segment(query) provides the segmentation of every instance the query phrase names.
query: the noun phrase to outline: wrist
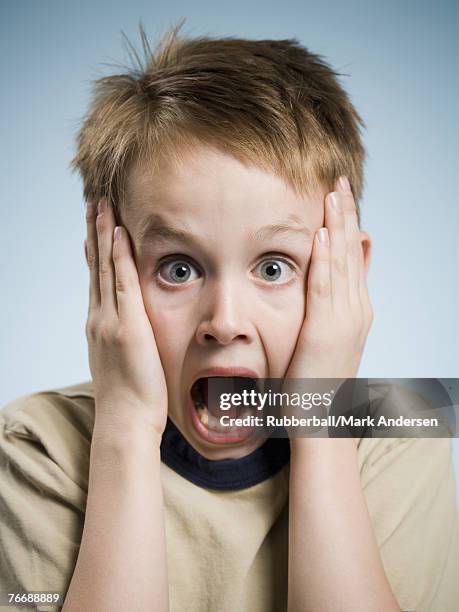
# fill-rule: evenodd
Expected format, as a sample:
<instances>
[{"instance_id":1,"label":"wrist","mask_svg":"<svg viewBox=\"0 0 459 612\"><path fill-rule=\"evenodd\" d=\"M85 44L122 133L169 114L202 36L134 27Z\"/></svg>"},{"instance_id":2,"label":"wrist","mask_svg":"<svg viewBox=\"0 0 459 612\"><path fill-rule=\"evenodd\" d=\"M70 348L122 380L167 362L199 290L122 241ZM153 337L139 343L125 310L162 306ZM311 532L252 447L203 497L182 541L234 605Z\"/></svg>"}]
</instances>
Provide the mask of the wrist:
<instances>
[{"instance_id":1,"label":"wrist","mask_svg":"<svg viewBox=\"0 0 459 612\"><path fill-rule=\"evenodd\" d=\"M290 445L292 454L307 454L311 455L322 454L326 454L339 455L345 453L356 454L359 439L355 438L316 438L312 437L302 438L298 437L290 439Z\"/></svg>"},{"instance_id":2,"label":"wrist","mask_svg":"<svg viewBox=\"0 0 459 612\"><path fill-rule=\"evenodd\" d=\"M150 418L141 416L134 409L131 414L116 414L111 413L107 414L101 411L96 411L95 421L92 438L92 445L106 446L121 449L127 448L131 450L134 448L143 448L156 449L159 453L162 438L162 434L156 425Z\"/></svg>"}]
</instances>

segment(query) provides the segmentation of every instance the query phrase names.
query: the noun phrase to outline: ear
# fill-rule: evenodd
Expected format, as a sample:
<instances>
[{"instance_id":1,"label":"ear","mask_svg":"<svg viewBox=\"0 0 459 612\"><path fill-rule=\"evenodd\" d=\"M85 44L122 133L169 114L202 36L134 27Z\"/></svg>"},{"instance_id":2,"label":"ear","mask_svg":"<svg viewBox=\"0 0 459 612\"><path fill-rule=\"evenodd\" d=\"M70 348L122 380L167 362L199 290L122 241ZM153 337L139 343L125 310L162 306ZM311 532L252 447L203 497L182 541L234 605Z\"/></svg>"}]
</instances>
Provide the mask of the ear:
<instances>
[{"instance_id":1,"label":"ear","mask_svg":"<svg viewBox=\"0 0 459 612\"><path fill-rule=\"evenodd\" d=\"M361 231L359 232L360 240L362 248L364 261L365 273L366 278L368 277L368 273L371 260L372 244L371 238L367 232Z\"/></svg>"}]
</instances>

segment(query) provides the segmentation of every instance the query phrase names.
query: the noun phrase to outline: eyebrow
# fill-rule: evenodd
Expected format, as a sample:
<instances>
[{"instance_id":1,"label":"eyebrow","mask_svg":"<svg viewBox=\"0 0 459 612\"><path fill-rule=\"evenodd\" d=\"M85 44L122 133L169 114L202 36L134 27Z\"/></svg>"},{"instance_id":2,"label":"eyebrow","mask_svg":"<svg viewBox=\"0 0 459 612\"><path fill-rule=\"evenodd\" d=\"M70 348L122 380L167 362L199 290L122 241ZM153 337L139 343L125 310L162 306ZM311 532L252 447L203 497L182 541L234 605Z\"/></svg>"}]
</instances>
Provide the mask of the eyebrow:
<instances>
[{"instance_id":1,"label":"eyebrow","mask_svg":"<svg viewBox=\"0 0 459 612\"><path fill-rule=\"evenodd\" d=\"M169 241L199 244L200 240L197 235L189 231L170 225L162 216L157 213L152 213L142 225L139 237L140 245L146 246L154 242L162 242ZM308 240L312 240L313 232L307 226L298 223L297 218L293 214L285 222L266 225L250 235L250 240L259 241L266 240L280 234L294 233L298 235L305 235ZM287 222L290 220L294 221L294 224Z\"/></svg>"}]
</instances>

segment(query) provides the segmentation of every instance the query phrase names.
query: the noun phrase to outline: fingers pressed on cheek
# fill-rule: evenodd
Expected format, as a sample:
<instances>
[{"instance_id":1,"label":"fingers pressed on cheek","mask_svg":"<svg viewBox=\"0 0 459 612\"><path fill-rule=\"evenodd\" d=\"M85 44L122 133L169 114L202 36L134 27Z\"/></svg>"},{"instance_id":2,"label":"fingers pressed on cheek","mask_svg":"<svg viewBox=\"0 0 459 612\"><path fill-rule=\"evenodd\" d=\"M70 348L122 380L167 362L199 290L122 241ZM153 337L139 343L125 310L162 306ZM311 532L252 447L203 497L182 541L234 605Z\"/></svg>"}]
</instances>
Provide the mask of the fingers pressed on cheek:
<instances>
[{"instance_id":1,"label":"fingers pressed on cheek","mask_svg":"<svg viewBox=\"0 0 459 612\"><path fill-rule=\"evenodd\" d=\"M317 235L318 239L319 247L328 247L329 245L329 237L327 228L323 227L318 230Z\"/></svg>"},{"instance_id":2,"label":"fingers pressed on cheek","mask_svg":"<svg viewBox=\"0 0 459 612\"><path fill-rule=\"evenodd\" d=\"M330 240L328 231L325 227L318 230L315 235L308 277L307 302L307 317L312 317L327 316L331 308L331 288L330 265Z\"/></svg>"},{"instance_id":3,"label":"fingers pressed on cheek","mask_svg":"<svg viewBox=\"0 0 459 612\"><path fill-rule=\"evenodd\" d=\"M330 268L332 295L332 301L337 310L341 311L344 304L347 304L349 300L349 292L346 237L345 228L345 220L342 195L338 192L332 192L327 196L326 203L326 224L329 230L330 236Z\"/></svg>"},{"instance_id":4,"label":"fingers pressed on cheek","mask_svg":"<svg viewBox=\"0 0 459 612\"><path fill-rule=\"evenodd\" d=\"M86 206L86 224L87 228L86 249L87 260L90 276L89 299L89 310L97 309L100 304L100 294L98 268L98 248L96 224L96 208L95 203L91 201L87 201Z\"/></svg>"},{"instance_id":5,"label":"fingers pressed on cheek","mask_svg":"<svg viewBox=\"0 0 459 612\"><path fill-rule=\"evenodd\" d=\"M114 271L112 259L113 231L113 217L110 203L106 199L102 199L99 203L96 225L98 236L99 258L99 280L101 299L101 308L105 311L107 315L113 315L116 308L114 286Z\"/></svg>"},{"instance_id":6,"label":"fingers pressed on cheek","mask_svg":"<svg viewBox=\"0 0 459 612\"><path fill-rule=\"evenodd\" d=\"M363 307L365 311L370 311L371 307L368 292L364 258L361 237L357 207L349 182L346 177L340 177L337 183L339 189L343 200L344 210L348 268L350 299L351 306L356 310Z\"/></svg>"},{"instance_id":7,"label":"fingers pressed on cheek","mask_svg":"<svg viewBox=\"0 0 459 612\"><path fill-rule=\"evenodd\" d=\"M118 309L118 313L120 320L128 320L136 317L144 312L144 306L137 269L134 261L131 247L126 229L121 226L115 226L113 234L113 257L115 273L115 287Z\"/></svg>"},{"instance_id":8,"label":"fingers pressed on cheek","mask_svg":"<svg viewBox=\"0 0 459 612\"><path fill-rule=\"evenodd\" d=\"M361 265L362 254L360 240L360 231L358 225L357 211L355 201L352 193L349 189L340 193L343 203L343 208L345 229L349 286L349 296L351 304L357 304L360 299L360 287Z\"/></svg>"}]
</instances>

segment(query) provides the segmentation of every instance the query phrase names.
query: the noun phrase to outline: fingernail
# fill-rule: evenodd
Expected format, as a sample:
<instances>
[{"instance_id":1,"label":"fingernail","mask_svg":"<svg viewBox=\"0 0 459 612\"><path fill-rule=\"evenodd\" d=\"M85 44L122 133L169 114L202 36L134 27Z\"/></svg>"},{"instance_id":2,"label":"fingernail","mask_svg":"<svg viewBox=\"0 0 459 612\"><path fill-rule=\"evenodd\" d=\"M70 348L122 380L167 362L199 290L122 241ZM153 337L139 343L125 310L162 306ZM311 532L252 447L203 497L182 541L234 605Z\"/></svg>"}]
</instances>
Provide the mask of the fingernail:
<instances>
[{"instance_id":1,"label":"fingernail","mask_svg":"<svg viewBox=\"0 0 459 612\"><path fill-rule=\"evenodd\" d=\"M106 211L107 205L107 203L105 199L101 199L99 202L98 207L98 214L102 214Z\"/></svg>"},{"instance_id":2,"label":"fingernail","mask_svg":"<svg viewBox=\"0 0 459 612\"><path fill-rule=\"evenodd\" d=\"M345 192L349 192L351 190L349 181L347 177L347 176L342 175L344 176L339 177L338 182L338 184L341 190Z\"/></svg>"},{"instance_id":3,"label":"fingernail","mask_svg":"<svg viewBox=\"0 0 459 612\"><path fill-rule=\"evenodd\" d=\"M322 228L318 230L318 236L319 242L321 242L323 244L329 244L328 232L326 228Z\"/></svg>"},{"instance_id":4,"label":"fingernail","mask_svg":"<svg viewBox=\"0 0 459 612\"><path fill-rule=\"evenodd\" d=\"M329 198L330 196L330 201L333 208L337 213L341 213L343 209L342 208L342 203L338 193L334 192L331 192Z\"/></svg>"},{"instance_id":5,"label":"fingernail","mask_svg":"<svg viewBox=\"0 0 459 612\"><path fill-rule=\"evenodd\" d=\"M118 241L121 237L121 228L118 226L116 226L114 230L114 241Z\"/></svg>"}]
</instances>

